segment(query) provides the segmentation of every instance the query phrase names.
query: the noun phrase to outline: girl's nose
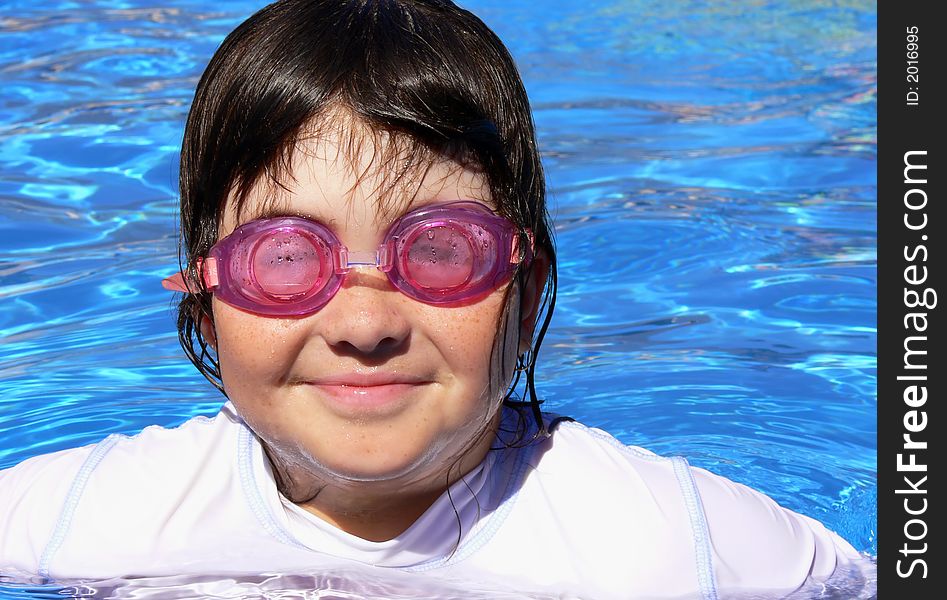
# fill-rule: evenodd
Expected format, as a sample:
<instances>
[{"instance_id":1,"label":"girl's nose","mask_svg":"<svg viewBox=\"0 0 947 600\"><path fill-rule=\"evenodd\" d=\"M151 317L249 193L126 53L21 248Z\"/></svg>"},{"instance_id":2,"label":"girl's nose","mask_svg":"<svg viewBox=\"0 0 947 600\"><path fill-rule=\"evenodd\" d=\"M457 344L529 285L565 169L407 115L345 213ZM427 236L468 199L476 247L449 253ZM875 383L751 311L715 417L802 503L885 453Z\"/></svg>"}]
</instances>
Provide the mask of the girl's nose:
<instances>
[{"instance_id":1,"label":"girl's nose","mask_svg":"<svg viewBox=\"0 0 947 600\"><path fill-rule=\"evenodd\" d=\"M372 268L368 269L354 269L347 274L342 286L332 300L320 311L324 325L323 337L337 353L355 354L374 360L384 360L388 357L406 351L411 331L411 324L405 313L403 304L406 299L394 288L383 274Z\"/></svg>"}]
</instances>

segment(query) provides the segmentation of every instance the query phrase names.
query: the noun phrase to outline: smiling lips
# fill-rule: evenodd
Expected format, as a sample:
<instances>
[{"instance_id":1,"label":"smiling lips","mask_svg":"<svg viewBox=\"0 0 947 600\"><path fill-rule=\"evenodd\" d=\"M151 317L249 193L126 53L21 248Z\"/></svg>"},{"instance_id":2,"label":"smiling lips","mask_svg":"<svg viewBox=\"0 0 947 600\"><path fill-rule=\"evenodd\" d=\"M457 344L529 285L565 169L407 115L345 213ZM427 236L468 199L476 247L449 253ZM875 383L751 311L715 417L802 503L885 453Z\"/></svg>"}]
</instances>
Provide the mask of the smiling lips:
<instances>
[{"instance_id":1,"label":"smiling lips","mask_svg":"<svg viewBox=\"0 0 947 600\"><path fill-rule=\"evenodd\" d=\"M336 377L326 377L303 382L307 385L317 389L330 406L343 414L362 413L376 413L384 409L396 410L416 392L432 382L421 378L389 374L356 374L352 373Z\"/></svg>"}]
</instances>

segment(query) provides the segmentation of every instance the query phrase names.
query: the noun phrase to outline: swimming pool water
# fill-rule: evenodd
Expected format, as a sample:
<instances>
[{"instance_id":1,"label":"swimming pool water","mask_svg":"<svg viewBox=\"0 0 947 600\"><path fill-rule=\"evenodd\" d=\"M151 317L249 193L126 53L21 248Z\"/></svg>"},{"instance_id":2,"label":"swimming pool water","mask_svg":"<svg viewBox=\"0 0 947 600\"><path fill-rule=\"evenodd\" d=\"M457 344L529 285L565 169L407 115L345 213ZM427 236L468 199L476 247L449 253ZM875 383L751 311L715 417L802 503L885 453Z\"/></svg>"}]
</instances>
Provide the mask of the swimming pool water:
<instances>
[{"instance_id":1,"label":"swimming pool water","mask_svg":"<svg viewBox=\"0 0 947 600\"><path fill-rule=\"evenodd\" d=\"M785 506L817 518L869 555L877 554L875 451L876 16L874 2L788 1L717 3L644 0L462 1L497 31L518 61L532 99L548 180L561 262L559 306L541 355L538 388L548 407L662 454L682 454L692 462L764 491ZM12 1L0 5L0 400L0 469L41 453L98 441L111 432L133 433L150 424L175 425L197 414L214 414L223 400L186 361L177 344L169 295L158 282L176 270L176 165L184 119L199 73L225 34L264 2Z\"/></svg>"}]
</instances>

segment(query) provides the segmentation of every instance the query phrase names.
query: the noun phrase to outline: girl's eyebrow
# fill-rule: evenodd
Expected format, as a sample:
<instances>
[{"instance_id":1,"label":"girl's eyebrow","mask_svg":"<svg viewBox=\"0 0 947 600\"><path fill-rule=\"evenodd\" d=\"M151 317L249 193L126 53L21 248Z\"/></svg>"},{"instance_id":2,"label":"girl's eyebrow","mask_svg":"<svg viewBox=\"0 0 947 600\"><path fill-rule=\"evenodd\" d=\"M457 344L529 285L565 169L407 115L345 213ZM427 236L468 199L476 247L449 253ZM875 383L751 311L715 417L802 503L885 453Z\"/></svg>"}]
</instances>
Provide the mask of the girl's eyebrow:
<instances>
[{"instance_id":1,"label":"girl's eyebrow","mask_svg":"<svg viewBox=\"0 0 947 600\"><path fill-rule=\"evenodd\" d=\"M284 206L280 206L268 205L260 208L247 215L250 218L242 219L240 225L259 220L286 217L297 217L316 222L326 222L311 213L299 210L294 210ZM328 224L336 221L333 219L325 223Z\"/></svg>"},{"instance_id":2,"label":"girl's eyebrow","mask_svg":"<svg viewBox=\"0 0 947 600\"><path fill-rule=\"evenodd\" d=\"M289 217L296 217L319 223L332 227L339 220L335 218L324 219L312 213L300 210L295 210L289 207L276 204L271 204L256 208L253 212L248 212L245 218L238 221L238 227L250 222L266 219ZM437 204L448 201L443 198L419 198L412 200L399 209L393 217L383 219L385 226L414 210L432 204ZM489 203L485 202L486 206L493 206Z\"/></svg>"}]
</instances>

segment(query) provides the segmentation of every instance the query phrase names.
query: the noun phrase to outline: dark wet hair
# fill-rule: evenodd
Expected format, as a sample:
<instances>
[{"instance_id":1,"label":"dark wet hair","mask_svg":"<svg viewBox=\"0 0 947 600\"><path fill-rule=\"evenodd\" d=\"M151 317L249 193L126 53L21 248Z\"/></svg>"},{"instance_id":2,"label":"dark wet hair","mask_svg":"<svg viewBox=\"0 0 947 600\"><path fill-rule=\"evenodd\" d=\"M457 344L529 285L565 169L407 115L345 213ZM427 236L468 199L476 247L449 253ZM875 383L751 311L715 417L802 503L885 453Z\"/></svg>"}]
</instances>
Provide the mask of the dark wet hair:
<instances>
[{"instance_id":1,"label":"dark wet hair","mask_svg":"<svg viewBox=\"0 0 947 600\"><path fill-rule=\"evenodd\" d=\"M413 166L445 156L482 171L499 214L534 233L536 248L549 258L550 266L530 350L521 360L505 403L528 408L544 434L534 382L535 359L555 306L556 260L545 202L545 185L528 98L513 60L501 41L478 17L447 0L280 0L260 10L229 34L211 60L198 85L186 125L180 167L181 215L181 263L187 265L188 281L198 281L195 264L215 244L227 199L232 193L238 212L252 188L265 177L278 184L298 143L320 127L320 121L342 112L396 143L397 155L382 157L400 179ZM224 392L218 363L199 327L202 317L212 318L211 295L200 288L180 299L177 322L180 341L189 358L214 385ZM524 372L528 398L517 402L514 392Z\"/></svg>"}]
</instances>

